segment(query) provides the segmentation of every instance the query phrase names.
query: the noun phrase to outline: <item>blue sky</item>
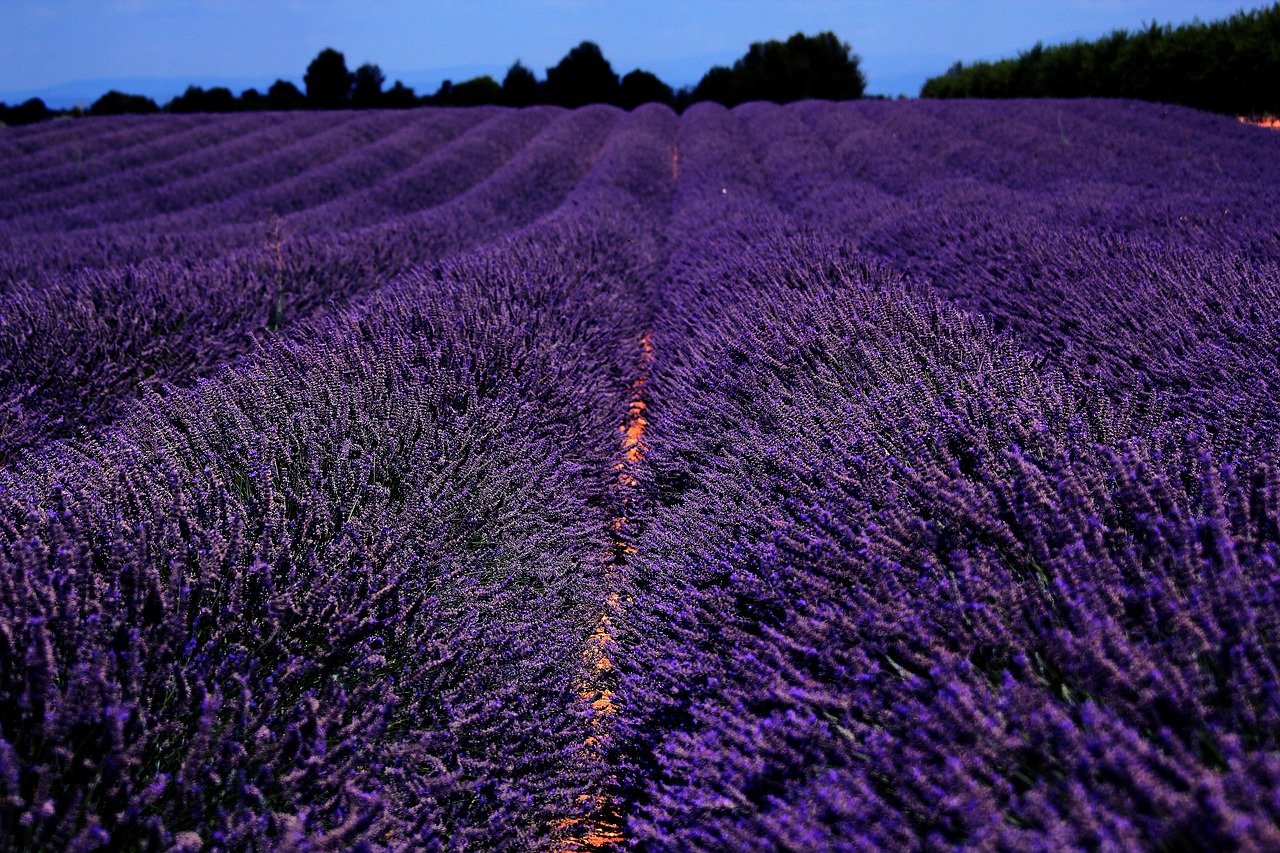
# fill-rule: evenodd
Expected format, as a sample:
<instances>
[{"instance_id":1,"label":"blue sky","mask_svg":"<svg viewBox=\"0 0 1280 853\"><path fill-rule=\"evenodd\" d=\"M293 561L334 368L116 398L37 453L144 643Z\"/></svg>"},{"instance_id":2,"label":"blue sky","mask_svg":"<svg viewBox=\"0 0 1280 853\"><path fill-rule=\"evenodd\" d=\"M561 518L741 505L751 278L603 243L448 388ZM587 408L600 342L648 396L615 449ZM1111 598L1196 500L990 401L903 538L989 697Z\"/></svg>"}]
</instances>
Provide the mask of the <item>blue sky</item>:
<instances>
[{"instance_id":1,"label":"blue sky","mask_svg":"<svg viewBox=\"0 0 1280 853\"><path fill-rule=\"evenodd\" d=\"M380 64L389 80L400 78L420 91L432 91L445 76L457 80L487 72L499 78L516 57L540 73L581 40L596 40L619 73L643 66L675 85L692 84L710 65L731 63L751 42L803 32L834 31L860 54L872 94L915 94L926 77L939 73L954 61L1003 57L1033 44L1099 36L1115 28L1134 28L1150 21L1181 23L1196 17L1209 21L1261 3L1236 0L762 0L367 0L0 0L0 100L11 102L38 94L57 107L88 101L109 87L127 88L165 101L189 83L265 88L277 77L299 81L307 62L326 45L343 51L351 67L366 61Z\"/></svg>"}]
</instances>

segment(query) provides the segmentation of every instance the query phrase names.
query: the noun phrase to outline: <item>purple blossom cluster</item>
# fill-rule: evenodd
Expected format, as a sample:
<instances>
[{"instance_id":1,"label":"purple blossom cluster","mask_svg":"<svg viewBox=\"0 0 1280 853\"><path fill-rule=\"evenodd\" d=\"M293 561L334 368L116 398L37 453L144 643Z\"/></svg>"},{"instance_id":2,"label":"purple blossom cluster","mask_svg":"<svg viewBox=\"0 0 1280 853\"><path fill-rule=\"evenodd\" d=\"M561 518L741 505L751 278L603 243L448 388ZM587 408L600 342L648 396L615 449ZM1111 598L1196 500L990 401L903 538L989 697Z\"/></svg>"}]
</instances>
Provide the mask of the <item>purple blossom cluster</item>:
<instances>
[{"instance_id":1,"label":"purple blossom cluster","mask_svg":"<svg viewBox=\"0 0 1280 853\"><path fill-rule=\"evenodd\" d=\"M664 107L122 117L3 130L0 163L0 847L26 849L581 849L603 839L641 849L1270 848L1280 846L1280 190L1280 136L1187 109L1119 102L697 104L679 117Z\"/></svg>"}]
</instances>

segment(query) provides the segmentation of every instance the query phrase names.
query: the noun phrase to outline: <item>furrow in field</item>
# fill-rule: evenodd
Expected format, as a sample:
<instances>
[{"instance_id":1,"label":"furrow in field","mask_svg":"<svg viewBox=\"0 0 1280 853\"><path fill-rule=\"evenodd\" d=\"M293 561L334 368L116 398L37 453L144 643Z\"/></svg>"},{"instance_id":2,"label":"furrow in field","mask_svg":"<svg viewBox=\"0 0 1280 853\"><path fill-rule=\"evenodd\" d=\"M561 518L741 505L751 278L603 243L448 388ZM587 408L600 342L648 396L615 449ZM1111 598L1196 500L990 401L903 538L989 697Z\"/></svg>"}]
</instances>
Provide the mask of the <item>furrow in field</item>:
<instances>
[{"instance_id":1,"label":"furrow in field","mask_svg":"<svg viewBox=\"0 0 1280 853\"><path fill-rule=\"evenodd\" d=\"M262 125L261 118L255 121L253 116L237 115L216 118L198 117L198 121L182 125L170 132L163 132L153 126L151 134L142 134L145 125L139 128L139 138L118 148L108 147L97 156L80 160L78 150L70 152L71 161L54 167L15 175L8 187L8 201L17 213L28 209L33 205L40 209L56 210L59 205L73 206L84 200L76 192L83 187L89 191L124 174L146 169L164 168L170 163L190 156L193 151L212 150L231 143ZM303 116L292 116L280 124L290 126L303 122Z\"/></svg>"},{"instance_id":2,"label":"furrow in field","mask_svg":"<svg viewBox=\"0 0 1280 853\"><path fill-rule=\"evenodd\" d=\"M164 156L165 147L193 131L231 124L237 118L243 121L244 117L189 116L135 116L101 120L54 122L9 130L4 136L12 151L12 158L0 162L0 185L8 192L21 185L31 189L50 188L81 180L102 169L105 163L121 164L142 156ZM31 133L40 130L48 133Z\"/></svg>"},{"instance_id":3,"label":"furrow in field","mask_svg":"<svg viewBox=\"0 0 1280 853\"><path fill-rule=\"evenodd\" d=\"M235 168L248 161L271 156L277 147L303 145L311 137L328 132L356 120L355 112L337 119L313 113L303 113L276 123L246 122L243 132L227 137L218 138L199 148L185 148L175 156L158 162L143 161L122 169L106 171L83 183L6 201L2 207L8 219L6 230L15 231L25 220L33 230L43 226L42 217L72 217L87 209L108 212L111 204L118 200L126 209L137 202L152 198L169 184L202 176L227 168Z\"/></svg>"},{"instance_id":4,"label":"furrow in field","mask_svg":"<svg viewBox=\"0 0 1280 853\"><path fill-rule=\"evenodd\" d=\"M411 215L430 215L430 209L466 196L495 174L530 143L557 112L549 108L545 111L506 112L477 126L393 179L292 215L286 227L287 232L323 236L356 228L365 229ZM126 228L102 238L89 233L79 238L50 234L32 240L8 238L9 247L0 252L0 280L37 282L51 271L90 267L102 270L136 264L157 257L209 258L225 256L243 246L261 246L263 236L272 226L272 218L262 218L247 225L208 223L187 230L144 232ZM0 233L0 247L7 241Z\"/></svg>"},{"instance_id":5,"label":"furrow in field","mask_svg":"<svg viewBox=\"0 0 1280 853\"><path fill-rule=\"evenodd\" d=\"M384 115L379 123L351 124L311 138L302 144L277 149L269 156L158 189L127 212L113 205L111 217L96 217L89 211L76 214L83 220L77 225L49 229L60 242L71 244L84 237L130 236L140 233L167 234L208 231L222 226L230 237L238 225L243 232L246 222L264 222L275 216L286 216L315 204L340 200L342 196L389 178L452 141L484 115L458 112L424 116L414 123L396 114Z\"/></svg>"},{"instance_id":6,"label":"furrow in field","mask_svg":"<svg viewBox=\"0 0 1280 853\"><path fill-rule=\"evenodd\" d=\"M24 577L4 633L54 650L38 663L49 703L105 701L137 710L129 736L81 741L74 771L46 753L46 740L18 736L11 760L37 764L49 799L121 803L96 815L72 806L13 827L27 847L93 819L126 846L146 836L146 820L222 822L229 846L254 838L322 844L380 841L396 846L544 849L554 820L572 811L584 770L561 760L579 748L589 728L574 706L582 646L604 594L617 410L626 401L617 361L636 272L626 254L626 229L582 229L567 223L420 272L321 323L307 341L278 340L225 375L168 399L144 401L120 426L32 461L2 480L5 519L52 500L74 503L76 516L30 515L41 530L0 529L1 577ZM146 651L129 672L80 665L108 654L117 631L136 631ZM70 583L88 621L64 613L28 619L60 578ZM141 769L116 789L85 782L81 770L123 764ZM255 779L210 804L205 773ZM16 544L51 535L64 545L49 565ZM123 805L161 787L165 794L144 820ZM40 726L37 710L7 718L6 733ZM91 564L120 583L87 584ZM281 803L300 812L288 822L276 820ZM91 670L101 691L70 693L83 688ZM148 601L144 613L131 604L136 590ZM229 746L204 752L206 735ZM302 748L288 746L300 727Z\"/></svg>"},{"instance_id":7,"label":"furrow in field","mask_svg":"<svg viewBox=\"0 0 1280 853\"><path fill-rule=\"evenodd\" d=\"M5 296L0 336L0 445L0 457L6 461L51 441L91 432L113 422L143 393L184 385L209 374L252 349L258 340L388 283L403 272L516 231L557 209L589 172L591 162L620 114L615 110L568 112L521 149L518 155L458 199L424 216L401 217L388 227L320 238L299 238L286 233L277 252L266 233L262 250L242 253L234 262L216 261L190 268L180 263L74 275L61 282ZM54 329L81 329L77 335L54 334Z\"/></svg>"},{"instance_id":8,"label":"furrow in field","mask_svg":"<svg viewBox=\"0 0 1280 853\"><path fill-rule=\"evenodd\" d=\"M629 515L633 506L631 495L637 484L635 472L646 451L645 432L648 425L646 387L654 353L651 331L645 331L639 339L638 374L631 384L627 412L620 426L621 460L616 464L620 514L611 521L613 569L604 581L608 592L600 617L583 651L583 670L577 694L588 715L591 733L583 742L580 760L597 768L593 788L576 796L582 815L558 820L555 827L559 850L569 851L610 849L625 843L623 804L615 771L610 766L608 744L618 708L614 700L618 680L613 660L615 623L631 600L622 593L629 558L637 553L635 529Z\"/></svg>"},{"instance_id":9,"label":"furrow in field","mask_svg":"<svg viewBox=\"0 0 1280 853\"><path fill-rule=\"evenodd\" d=\"M786 105L502 110L355 117L295 145L272 153L271 116L236 117L243 140L215 142L229 125L155 120L167 135L150 149L133 118L84 123L125 144L119 159L97 144L94 170L126 162L121 219L65 234L0 233L0 538L0 811L0 847L647 850L982 848L1280 848L1276 787L1280 524L1280 212L1280 135L1170 107L1108 102L790 104ZM49 222L67 222L107 204L51 188ZM36 151L12 180L81 179ZM80 137L56 127L47 140L69 155ZM0 132L5 153L45 134ZM107 169L84 181L91 197L112 185ZM176 175L171 197L147 180ZM208 156L209 175L182 174Z\"/></svg>"},{"instance_id":10,"label":"furrow in field","mask_svg":"<svg viewBox=\"0 0 1280 853\"><path fill-rule=\"evenodd\" d=\"M72 205L58 204L55 209L14 216L8 227L14 231L69 233L73 237L78 229L108 228L137 221L144 223L148 218L226 200L242 192L281 181L291 181L317 165L325 164L351 146L366 144L394 130L404 121L396 115L359 114L312 127L312 133L291 133L268 127L258 140L253 133L235 143L228 151L197 152L172 164L168 172L147 174L135 173L115 176L115 182L95 189L80 188L80 200Z\"/></svg>"}]
</instances>

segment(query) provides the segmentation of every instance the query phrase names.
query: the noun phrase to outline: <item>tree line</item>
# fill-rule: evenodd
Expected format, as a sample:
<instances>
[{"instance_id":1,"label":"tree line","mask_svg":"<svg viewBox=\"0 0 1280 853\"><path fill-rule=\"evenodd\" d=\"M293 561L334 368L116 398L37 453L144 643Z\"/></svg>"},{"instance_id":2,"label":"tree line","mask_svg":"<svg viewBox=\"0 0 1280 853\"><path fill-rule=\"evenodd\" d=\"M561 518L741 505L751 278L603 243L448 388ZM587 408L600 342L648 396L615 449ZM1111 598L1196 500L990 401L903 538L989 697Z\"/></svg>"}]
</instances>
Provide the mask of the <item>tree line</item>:
<instances>
[{"instance_id":1,"label":"tree line","mask_svg":"<svg viewBox=\"0 0 1280 853\"><path fill-rule=\"evenodd\" d=\"M595 43L586 40L572 49L541 78L517 59L500 81L486 75L458 82L445 80L433 94L420 95L397 79L390 87L380 66L368 62L350 70L343 53L326 47L306 66L302 88L282 78L263 91L251 88L237 95L227 88L192 86L162 106L147 97L115 91L107 92L84 111L66 111L60 114L116 115L130 113L211 113L263 110L407 108L426 106L532 105L549 104L572 107L601 103L629 109L655 101L680 110L697 101L714 101L730 106L752 100L768 100L783 103L808 98L851 99L863 96L866 84L858 55L830 31L811 36L798 33L784 41L753 42L747 53L731 66L715 66L694 86L676 90L652 73L638 68L620 77ZM36 98L14 107L0 106L0 124L26 124L60 115Z\"/></svg>"},{"instance_id":2,"label":"tree line","mask_svg":"<svg viewBox=\"0 0 1280 853\"><path fill-rule=\"evenodd\" d=\"M992 62L956 63L944 74L926 81L920 96L934 98L1097 97L1128 98L1185 105L1209 111L1237 115L1280 113L1280 2L1267 8L1235 14L1225 20L1172 27L1154 24L1137 31L1118 30L1096 41L1079 41L1047 47L1039 43L1015 58Z\"/></svg>"}]
</instances>

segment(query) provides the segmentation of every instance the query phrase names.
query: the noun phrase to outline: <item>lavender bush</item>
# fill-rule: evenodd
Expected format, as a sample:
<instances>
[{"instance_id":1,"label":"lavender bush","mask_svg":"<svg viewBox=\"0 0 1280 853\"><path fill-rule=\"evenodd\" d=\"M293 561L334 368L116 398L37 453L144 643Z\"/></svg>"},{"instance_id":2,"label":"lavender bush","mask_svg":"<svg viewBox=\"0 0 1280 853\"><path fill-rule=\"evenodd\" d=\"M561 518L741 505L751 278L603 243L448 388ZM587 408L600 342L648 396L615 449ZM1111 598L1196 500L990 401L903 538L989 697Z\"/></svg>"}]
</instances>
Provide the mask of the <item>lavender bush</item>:
<instances>
[{"instance_id":1,"label":"lavender bush","mask_svg":"<svg viewBox=\"0 0 1280 853\"><path fill-rule=\"evenodd\" d=\"M606 562L612 416L626 389L606 355L617 347L608 318L625 308L627 264L611 248L622 235L571 232L495 248L426 276L412 276L362 307L317 326L305 342L273 344L249 362L180 398L146 403L115 430L12 471L4 484L5 794L0 829L21 846L172 845L197 832L205 843L345 845L354 842L523 846L547 834L583 783L571 757L587 734L575 702L576 666L593 618ZM559 342L552 353L534 344L548 336Z\"/></svg>"},{"instance_id":2,"label":"lavender bush","mask_svg":"<svg viewBox=\"0 0 1280 853\"><path fill-rule=\"evenodd\" d=\"M1225 460L1197 428L1140 399L1111 408L1086 379L1054 371L979 320L911 290L893 275L813 238L755 232L705 240L697 276L674 284L685 301L654 333L668 360L656 362L645 492L648 504L625 623L619 764L627 769L635 839L655 847L823 849L950 844L1015 847L1271 846L1277 843L1277 674L1277 486L1274 438L1249 459Z\"/></svg>"}]
</instances>

